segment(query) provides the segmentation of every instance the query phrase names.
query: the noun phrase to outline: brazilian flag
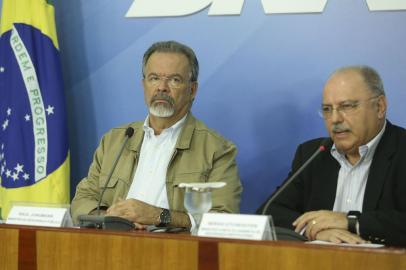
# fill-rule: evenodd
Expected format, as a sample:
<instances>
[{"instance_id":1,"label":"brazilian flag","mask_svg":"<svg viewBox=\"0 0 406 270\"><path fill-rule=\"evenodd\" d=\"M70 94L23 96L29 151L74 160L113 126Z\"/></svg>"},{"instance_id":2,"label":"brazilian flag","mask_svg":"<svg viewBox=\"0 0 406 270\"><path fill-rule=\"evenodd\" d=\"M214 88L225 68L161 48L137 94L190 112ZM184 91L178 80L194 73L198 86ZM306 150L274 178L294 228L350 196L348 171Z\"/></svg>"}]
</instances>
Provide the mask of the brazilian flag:
<instances>
[{"instance_id":1,"label":"brazilian flag","mask_svg":"<svg viewBox=\"0 0 406 270\"><path fill-rule=\"evenodd\" d=\"M0 24L0 206L3 220L7 217L12 202L58 203L65 204L69 203L69 183L70 171L65 102L64 96L58 45L52 1L40 0L3 0Z\"/></svg>"}]
</instances>

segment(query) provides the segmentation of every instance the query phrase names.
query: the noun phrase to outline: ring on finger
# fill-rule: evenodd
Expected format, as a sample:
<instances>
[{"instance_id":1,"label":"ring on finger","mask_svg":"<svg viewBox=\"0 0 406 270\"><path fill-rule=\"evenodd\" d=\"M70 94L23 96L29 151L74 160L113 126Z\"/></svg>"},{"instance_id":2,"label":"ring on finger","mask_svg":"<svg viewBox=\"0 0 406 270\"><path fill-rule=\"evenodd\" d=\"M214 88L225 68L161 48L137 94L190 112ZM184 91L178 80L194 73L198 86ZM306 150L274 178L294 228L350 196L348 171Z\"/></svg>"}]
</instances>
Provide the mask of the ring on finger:
<instances>
[{"instance_id":1,"label":"ring on finger","mask_svg":"<svg viewBox=\"0 0 406 270\"><path fill-rule=\"evenodd\" d=\"M316 224L316 221L314 220L312 220L311 224L314 225Z\"/></svg>"}]
</instances>

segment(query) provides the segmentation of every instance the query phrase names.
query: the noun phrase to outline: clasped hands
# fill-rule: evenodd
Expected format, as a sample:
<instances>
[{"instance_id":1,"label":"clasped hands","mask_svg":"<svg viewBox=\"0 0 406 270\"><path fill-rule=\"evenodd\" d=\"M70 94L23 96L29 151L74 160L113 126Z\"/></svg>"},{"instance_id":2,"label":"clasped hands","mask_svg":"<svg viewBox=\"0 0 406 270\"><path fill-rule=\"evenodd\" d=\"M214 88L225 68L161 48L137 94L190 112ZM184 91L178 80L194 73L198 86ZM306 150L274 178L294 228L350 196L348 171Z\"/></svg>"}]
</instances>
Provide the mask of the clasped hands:
<instances>
[{"instance_id":1,"label":"clasped hands","mask_svg":"<svg viewBox=\"0 0 406 270\"><path fill-rule=\"evenodd\" d=\"M348 231L348 222L347 217L345 213L331 211L325 210L320 210L318 211L313 211L305 213L295 220L292 224L295 228L295 232L300 233L305 227L305 236L310 240L320 240L327 241L335 243L348 243L353 244L368 243L359 236Z\"/></svg>"},{"instance_id":2,"label":"clasped hands","mask_svg":"<svg viewBox=\"0 0 406 270\"><path fill-rule=\"evenodd\" d=\"M134 199L120 199L107 209L106 216L116 216L124 218L133 222L137 229L146 229L147 225L154 224L156 225L158 222L158 218L160 214L161 210L160 208L153 206L141 201Z\"/></svg>"}]
</instances>

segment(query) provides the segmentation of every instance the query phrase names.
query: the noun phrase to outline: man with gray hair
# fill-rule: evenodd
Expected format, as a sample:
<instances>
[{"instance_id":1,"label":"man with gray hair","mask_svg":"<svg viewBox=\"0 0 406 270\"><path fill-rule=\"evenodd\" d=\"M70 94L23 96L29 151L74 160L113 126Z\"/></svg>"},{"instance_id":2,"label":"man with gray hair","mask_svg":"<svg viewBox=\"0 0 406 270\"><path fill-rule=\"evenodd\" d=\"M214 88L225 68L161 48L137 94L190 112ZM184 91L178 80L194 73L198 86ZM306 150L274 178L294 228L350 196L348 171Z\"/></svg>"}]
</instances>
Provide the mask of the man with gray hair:
<instances>
[{"instance_id":1,"label":"man with gray hair","mask_svg":"<svg viewBox=\"0 0 406 270\"><path fill-rule=\"evenodd\" d=\"M339 69L332 74L325 85L320 113L323 118L332 141L324 152L320 153L310 164L267 208L258 210L272 215L276 225L293 229L304 234L311 240L322 240L340 243L363 243L367 241L390 245L406 245L406 130L390 123L386 118L387 102L382 81L378 73L369 66L350 66ZM306 142L298 147L292 166L291 176L320 146L326 138L321 138Z\"/></svg>"},{"instance_id":2,"label":"man with gray hair","mask_svg":"<svg viewBox=\"0 0 406 270\"><path fill-rule=\"evenodd\" d=\"M210 182L221 181L226 183L225 187L212 191L212 211L223 212L239 212L239 206L242 189L235 159L237 151L235 145L222 137L193 116L190 110L198 89L198 76L199 68L198 61L192 49L175 41L156 42L144 53L142 69L144 97L149 113L144 122L135 122L111 130L104 135L96 151L87 177L78 184L71 210L74 222L78 223L78 216L82 214L98 214L97 206L105 185L106 187L101 203L102 214L121 217L131 221L140 229L150 225L181 227L191 228L194 221L186 212L184 206L184 191L177 186L183 182ZM125 147L110 180L108 176L121 146L125 140L126 131L130 126L134 132Z\"/></svg>"}]
</instances>

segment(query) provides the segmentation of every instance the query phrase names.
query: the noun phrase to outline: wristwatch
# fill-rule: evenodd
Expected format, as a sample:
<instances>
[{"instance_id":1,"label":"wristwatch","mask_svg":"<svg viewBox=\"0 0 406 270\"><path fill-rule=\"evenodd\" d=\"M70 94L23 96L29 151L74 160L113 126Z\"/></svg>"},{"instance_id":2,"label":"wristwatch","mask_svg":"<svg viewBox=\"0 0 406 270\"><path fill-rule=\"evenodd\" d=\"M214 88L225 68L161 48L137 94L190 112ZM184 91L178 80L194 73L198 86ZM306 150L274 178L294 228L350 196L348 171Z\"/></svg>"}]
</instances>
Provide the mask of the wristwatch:
<instances>
[{"instance_id":1,"label":"wristwatch","mask_svg":"<svg viewBox=\"0 0 406 270\"><path fill-rule=\"evenodd\" d=\"M348 225L348 229L351 233L358 234L357 228L357 224L359 220L360 215L361 217L361 212L359 211L349 211L347 214Z\"/></svg>"},{"instance_id":2,"label":"wristwatch","mask_svg":"<svg viewBox=\"0 0 406 270\"><path fill-rule=\"evenodd\" d=\"M167 209L162 209L162 211L159 216L159 221L160 223L156 226L161 227L165 227L169 225L171 221L171 215L169 210Z\"/></svg>"}]
</instances>

